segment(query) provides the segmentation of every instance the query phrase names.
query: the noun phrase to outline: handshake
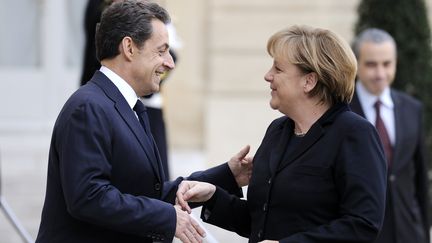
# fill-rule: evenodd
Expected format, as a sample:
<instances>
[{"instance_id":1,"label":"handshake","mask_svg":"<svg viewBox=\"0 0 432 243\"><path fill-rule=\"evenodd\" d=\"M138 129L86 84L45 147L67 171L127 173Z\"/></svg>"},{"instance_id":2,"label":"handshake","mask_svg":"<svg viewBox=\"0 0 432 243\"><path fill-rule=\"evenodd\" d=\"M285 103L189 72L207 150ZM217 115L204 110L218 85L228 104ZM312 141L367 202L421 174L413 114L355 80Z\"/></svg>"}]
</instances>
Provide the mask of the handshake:
<instances>
[{"instance_id":1,"label":"handshake","mask_svg":"<svg viewBox=\"0 0 432 243\"><path fill-rule=\"evenodd\" d=\"M203 238L205 237L205 231L189 214L191 213L191 209L187 202L206 202L213 196L216 190L216 186L209 183L196 181L189 181L185 180L180 183L176 195L176 203L174 207L176 211L177 220L176 227L175 237L179 239L183 242L188 242L192 243L199 242L203 242ZM250 149L249 145L245 147L228 161L228 164L231 171L236 180L238 186L241 187L248 185L252 172L252 157L246 157Z\"/></svg>"}]
</instances>

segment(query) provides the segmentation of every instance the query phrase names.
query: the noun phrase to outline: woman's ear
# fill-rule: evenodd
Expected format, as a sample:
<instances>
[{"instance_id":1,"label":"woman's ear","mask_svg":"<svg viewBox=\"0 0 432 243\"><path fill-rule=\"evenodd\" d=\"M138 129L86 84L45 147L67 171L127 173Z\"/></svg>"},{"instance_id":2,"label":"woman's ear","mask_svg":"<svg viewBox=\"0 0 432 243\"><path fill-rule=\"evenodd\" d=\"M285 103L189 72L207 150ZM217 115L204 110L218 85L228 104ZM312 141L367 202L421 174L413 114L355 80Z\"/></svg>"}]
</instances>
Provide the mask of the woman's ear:
<instances>
[{"instance_id":1,"label":"woman's ear","mask_svg":"<svg viewBox=\"0 0 432 243\"><path fill-rule=\"evenodd\" d=\"M307 74L306 73L305 78L304 91L306 92L310 92L316 85L318 81L318 77L316 73L315 72L311 72Z\"/></svg>"}]
</instances>

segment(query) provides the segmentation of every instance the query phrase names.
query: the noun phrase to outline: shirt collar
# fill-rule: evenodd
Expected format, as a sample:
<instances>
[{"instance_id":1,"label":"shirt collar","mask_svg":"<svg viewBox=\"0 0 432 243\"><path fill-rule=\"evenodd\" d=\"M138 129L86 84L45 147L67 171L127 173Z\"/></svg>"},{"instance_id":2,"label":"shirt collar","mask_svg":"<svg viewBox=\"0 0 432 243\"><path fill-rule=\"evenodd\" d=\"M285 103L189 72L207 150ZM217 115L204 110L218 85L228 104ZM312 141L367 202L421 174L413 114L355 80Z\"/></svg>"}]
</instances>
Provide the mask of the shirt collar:
<instances>
[{"instance_id":1,"label":"shirt collar","mask_svg":"<svg viewBox=\"0 0 432 243\"><path fill-rule=\"evenodd\" d=\"M362 83L361 81L357 81L356 84L356 90L358 94L359 99L361 99L362 103L368 107L373 107L377 100L379 99L385 107L392 109L394 106L393 100L392 100L390 91L390 87L386 87L382 93L378 96L375 95L370 93L365 87Z\"/></svg>"},{"instance_id":2,"label":"shirt collar","mask_svg":"<svg viewBox=\"0 0 432 243\"><path fill-rule=\"evenodd\" d=\"M105 66L101 66L100 71L108 77L114 84L119 90L120 92L126 100L130 107L131 107L132 110L136 103L139 98L131 86L122 78L117 74Z\"/></svg>"}]
</instances>

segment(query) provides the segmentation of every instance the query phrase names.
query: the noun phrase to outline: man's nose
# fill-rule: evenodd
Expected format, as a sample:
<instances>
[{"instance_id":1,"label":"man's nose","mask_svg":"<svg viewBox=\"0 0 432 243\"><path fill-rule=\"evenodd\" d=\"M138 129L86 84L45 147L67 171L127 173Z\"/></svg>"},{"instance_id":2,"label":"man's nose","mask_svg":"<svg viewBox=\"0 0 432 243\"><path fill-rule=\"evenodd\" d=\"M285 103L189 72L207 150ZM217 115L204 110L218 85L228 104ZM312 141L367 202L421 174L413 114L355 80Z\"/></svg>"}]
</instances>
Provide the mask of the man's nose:
<instances>
[{"instance_id":1,"label":"man's nose","mask_svg":"<svg viewBox=\"0 0 432 243\"><path fill-rule=\"evenodd\" d=\"M386 70L384 66L379 65L376 70L376 76L380 78L384 78L386 74Z\"/></svg>"},{"instance_id":2,"label":"man's nose","mask_svg":"<svg viewBox=\"0 0 432 243\"><path fill-rule=\"evenodd\" d=\"M172 56L168 53L169 54L165 55L164 66L168 67L169 69L173 69L175 68L175 64Z\"/></svg>"}]
</instances>

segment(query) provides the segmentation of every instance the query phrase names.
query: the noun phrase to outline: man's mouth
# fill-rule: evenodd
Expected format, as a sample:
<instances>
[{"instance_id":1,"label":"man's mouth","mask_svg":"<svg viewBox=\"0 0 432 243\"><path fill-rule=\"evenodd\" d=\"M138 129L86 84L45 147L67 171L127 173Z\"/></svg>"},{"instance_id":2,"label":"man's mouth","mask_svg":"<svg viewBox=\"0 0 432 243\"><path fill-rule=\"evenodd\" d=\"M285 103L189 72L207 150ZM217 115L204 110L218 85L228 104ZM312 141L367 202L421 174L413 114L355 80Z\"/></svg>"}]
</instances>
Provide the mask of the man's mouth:
<instances>
[{"instance_id":1,"label":"man's mouth","mask_svg":"<svg viewBox=\"0 0 432 243\"><path fill-rule=\"evenodd\" d=\"M164 74L164 71L156 71L156 73L155 71L156 75L160 76Z\"/></svg>"}]
</instances>

